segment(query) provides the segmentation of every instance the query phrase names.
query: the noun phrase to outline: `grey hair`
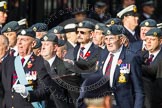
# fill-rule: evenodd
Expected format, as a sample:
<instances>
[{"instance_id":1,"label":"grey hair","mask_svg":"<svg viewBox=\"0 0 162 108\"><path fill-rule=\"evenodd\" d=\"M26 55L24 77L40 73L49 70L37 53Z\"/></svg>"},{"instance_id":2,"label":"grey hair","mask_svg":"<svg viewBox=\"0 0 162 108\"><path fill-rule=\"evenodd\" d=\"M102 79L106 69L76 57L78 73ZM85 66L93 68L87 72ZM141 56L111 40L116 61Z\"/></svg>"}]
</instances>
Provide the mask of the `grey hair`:
<instances>
[{"instance_id":1,"label":"grey hair","mask_svg":"<svg viewBox=\"0 0 162 108\"><path fill-rule=\"evenodd\" d=\"M2 39L2 43L7 47L9 46L9 41L7 37L3 35L0 35L0 39Z\"/></svg>"}]
</instances>

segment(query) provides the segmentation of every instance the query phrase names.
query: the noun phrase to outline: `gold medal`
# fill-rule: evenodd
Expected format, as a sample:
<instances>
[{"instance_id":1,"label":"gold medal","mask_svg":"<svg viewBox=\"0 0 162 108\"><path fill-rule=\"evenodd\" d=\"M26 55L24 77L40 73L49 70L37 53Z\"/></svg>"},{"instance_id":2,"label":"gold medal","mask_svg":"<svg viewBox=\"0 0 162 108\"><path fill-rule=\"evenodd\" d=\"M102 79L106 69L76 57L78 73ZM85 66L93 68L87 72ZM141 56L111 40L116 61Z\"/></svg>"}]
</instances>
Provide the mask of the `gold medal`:
<instances>
[{"instance_id":1,"label":"gold medal","mask_svg":"<svg viewBox=\"0 0 162 108\"><path fill-rule=\"evenodd\" d=\"M125 78L124 73L120 73L119 80L118 82L121 83L125 83L126 81L126 76Z\"/></svg>"}]
</instances>

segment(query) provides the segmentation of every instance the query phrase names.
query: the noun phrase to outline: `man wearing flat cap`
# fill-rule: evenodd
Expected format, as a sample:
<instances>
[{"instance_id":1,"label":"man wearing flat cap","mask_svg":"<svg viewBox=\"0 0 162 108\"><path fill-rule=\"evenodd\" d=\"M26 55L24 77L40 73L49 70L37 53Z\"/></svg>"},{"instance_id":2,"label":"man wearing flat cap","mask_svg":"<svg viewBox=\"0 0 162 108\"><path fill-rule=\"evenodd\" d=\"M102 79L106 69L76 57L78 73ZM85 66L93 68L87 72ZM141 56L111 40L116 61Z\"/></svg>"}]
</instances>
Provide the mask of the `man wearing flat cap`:
<instances>
[{"instance_id":1,"label":"man wearing flat cap","mask_svg":"<svg viewBox=\"0 0 162 108\"><path fill-rule=\"evenodd\" d=\"M147 68L150 67L158 65L159 61L162 57L161 43L162 39L162 33L161 29L157 28L153 28L149 30L146 34L146 45L147 51L144 51L142 56L143 58L143 62L144 62L143 66L142 70L143 68L143 78L145 78L144 83L144 87L146 98L145 103L145 107L148 108L154 108L150 106L152 106L152 102L158 102L155 97L156 96L158 95L155 93L157 89L156 88L154 85L155 81L154 83L156 77L157 77L159 76L155 74L156 72L152 74L151 75L151 70ZM154 93L155 95L155 96L153 95Z\"/></svg>"},{"instance_id":2,"label":"man wearing flat cap","mask_svg":"<svg viewBox=\"0 0 162 108\"><path fill-rule=\"evenodd\" d=\"M118 13L117 12L117 17L121 18L123 23L124 28L125 30L124 35L128 37L127 38L129 39L129 42L134 42L139 40L139 35L136 30L136 28L138 25L138 20L137 11L137 7L135 5L131 5L122 10Z\"/></svg>"},{"instance_id":3,"label":"man wearing flat cap","mask_svg":"<svg viewBox=\"0 0 162 108\"><path fill-rule=\"evenodd\" d=\"M105 29L104 32L105 38L105 42L107 49L102 52L101 51L98 70L97 73L106 76L109 80L110 83L109 83L113 93L111 95L115 97L112 101L114 107L117 108L142 108L143 106L144 96L142 84L142 76L140 63L138 61L140 60L138 56L135 56L135 53L134 53L126 48L123 44L122 40L123 36L123 27L120 25L113 25L110 27Z\"/></svg>"},{"instance_id":4,"label":"man wearing flat cap","mask_svg":"<svg viewBox=\"0 0 162 108\"><path fill-rule=\"evenodd\" d=\"M17 34L20 29L20 27L17 21L12 21L4 25L4 27L2 29L1 33L7 37L9 41L10 52L9 50L10 57L11 56L17 56L18 54L18 49L16 45L17 39Z\"/></svg>"},{"instance_id":5,"label":"man wearing flat cap","mask_svg":"<svg viewBox=\"0 0 162 108\"><path fill-rule=\"evenodd\" d=\"M46 34L48 30L48 26L44 23L37 23L33 25L30 27L33 31L37 32L36 33L36 38L41 39L42 38L44 34Z\"/></svg>"},{"instance_id":6,"label":"man wearing flat cap","mask_svg":"<svg viewBox=\"0 0 162 108\"><path fill-rule=\"evenodd\" d=\"M0 32L2 28L2 25L6 22L7 18L7 2L5 1L1 1L0 4Z\"/></svg>"},{"instance_id":7,"label":"man wearing flat cap","mask_svg":"<svg viewBox=\"0 0 162 108\"><path fill-rule=\"evenodd\" d=\"M2 81L5 93L4 96L4 104L5 108L12 108L10 107L21 108L25 107L28 108L42 108L41 100L43 99L50 94L49 87L53 87L51 81L50 76L49 76L45 67L43 58L37 56L32 52L35 45L35 36L36 38L35 32L30 29L23 29L18 33L17 42L18 52L19 56L15 57L11 56L8 56L2 65Z\"/></svg>"}]
</instances>

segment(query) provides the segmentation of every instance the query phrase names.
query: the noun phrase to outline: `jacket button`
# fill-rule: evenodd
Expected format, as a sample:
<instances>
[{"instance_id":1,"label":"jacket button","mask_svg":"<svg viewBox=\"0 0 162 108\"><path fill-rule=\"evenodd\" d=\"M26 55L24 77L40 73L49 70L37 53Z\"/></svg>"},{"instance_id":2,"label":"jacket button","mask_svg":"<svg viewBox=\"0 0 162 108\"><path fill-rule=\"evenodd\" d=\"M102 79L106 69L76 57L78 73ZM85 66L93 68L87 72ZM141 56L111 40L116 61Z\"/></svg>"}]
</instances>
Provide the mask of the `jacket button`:
<instances>
[{"instance_id":1,"label":"jacket button","mask_svg":"<svg viewBox=\"0 0 162 108\"><path fill-rule=\"evenodd\" d=\"M12 94L11 98L13 99L14 97Z\"/></svg>"},{"instance_id":2,"label":"jacket button","mask_svg":"<svg viewBox=\"0 0 162 108\"><path fill-rule=\"evenodd\" d=\"M14 108L13 105L12 108Z\"/></svg>"}]
</instances>

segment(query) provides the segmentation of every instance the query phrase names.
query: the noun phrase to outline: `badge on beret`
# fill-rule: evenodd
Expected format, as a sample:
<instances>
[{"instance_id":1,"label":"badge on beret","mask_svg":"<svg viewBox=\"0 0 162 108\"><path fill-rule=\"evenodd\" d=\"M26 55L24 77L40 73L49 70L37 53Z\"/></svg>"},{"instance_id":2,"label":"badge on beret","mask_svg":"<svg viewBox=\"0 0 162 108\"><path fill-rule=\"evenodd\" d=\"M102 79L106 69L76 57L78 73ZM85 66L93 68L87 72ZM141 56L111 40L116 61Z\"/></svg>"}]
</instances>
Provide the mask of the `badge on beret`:
<instances>
[{"instance_id":1,"label":"badge on beret","mask_svg":"<svg viewBox=\"0 0 162 108\"><path fill-rule=\"evenodd\" d=\"M37 29L36 27L35 27L33 27L33 31L35 31L36 33Z\"/></svg>"},{"instance_id":2,"label":"badge on beret","mask_svg":"<svg viewBox=\"0 0 162 108\"><path fill-rule=\"evenodd\" d=\"M145 22L145 26L149 26L149 22Z\"/></svg>"},{"instance_id":3,"label":"badge on beret","mask_svg":"<svg viewBox=\"0 0 162 108\"><path fill-rule=\"evenodd\" d=\"M24 31L23 29L21 32L22 35L25 35L26 33L25 29Z\"/></svg>"},{"instance_id":4,"label":"badge on beret","mask_svg":"<svg viewBox=\"0 0 162 108\"><path fill-rule=\"evenodd\" d=\"M59 32L58 31L57 29L54 29L54 32L55 34Z\"/></svg>"},{"instance_id":5,"label":"badge on beret","mask_svg":"<svg viewBox=\"0 0 162 108\"><path fill-rule=\"evenodd\" d=\"M43 39L46 41L48 40L48 37L46 36L45 35Z\"/></svg>"},{"instance_id":6,"label":"badge on beret","mask_svg":"<svg viewBox=\"0 0 162 108\"><path fill-rule=\"evenodd\" d=\"M7 31L10 32L11 32L11 28L7 28Z\"/></svg>"},{"instance_id":7,"label":"badge on beret","mask_svg":"<svg viewBox=\"0 0 162 108\"><path fill-rule=\"evenodd\" d=\"M156 36L157 36L157 32L154 32L153 35Z\"/></svg>"},{"instance_id":8,"label":"badge on beret","mask_svg":"<svg viewBox=\"0 0 162 108\"><path fill-rule=\"evenodd\" d=\"M135 12L137 12L137 7L135 6L133 6L133 12L137 13Z\"/></svg>"},{"instance_id":9,"label":"badge on beret","mask_svg":"<svg viewBox=\"0 0 162 108\"><path fill-rule=\"evenodd\" d=\"M99 29L99 26L97 25L96 24L95 29Z\"/></svg>"},{"instance_id":10,"label":"badge on beret","mask_svg":"<svg viewBox=\"0 0 162 108\"><path fill-rule=\"evenodd\" d=\"M4 3L4 6L3 6L5 10L7 9L7 5L8 4Z\"/></svg>"},{"instance_id":11,"label":"badge on beret","mask_svg":"<svg viewBox=\"0 0 162 108\"><path fill-rule=\"evenodd\" d=\"M113 19L111 22L111 26L112 25L115 23Z\"/></svg>"},{"instance_id":12,"label":"badge on beret","mask_svg":"<svg viewBox=\"0 0 162 108\"><path fill-rule=\"evenodd\" d=\"M109 30L107 30L107 34L110 35L111 33L111 31Z\"/></svg>"},{"instance_id":13,"label":"badge on beret","mask_svg":"<svg viewBox=\"0 0 162 108\"><path fill-rule=\"evenodd\" d=\"M79 27L82 27L83 25L83 23L79 23Z\"/></svg>"}]
</instances>

